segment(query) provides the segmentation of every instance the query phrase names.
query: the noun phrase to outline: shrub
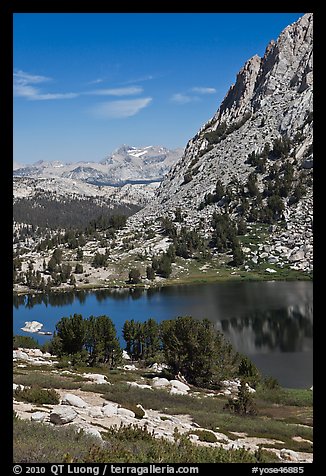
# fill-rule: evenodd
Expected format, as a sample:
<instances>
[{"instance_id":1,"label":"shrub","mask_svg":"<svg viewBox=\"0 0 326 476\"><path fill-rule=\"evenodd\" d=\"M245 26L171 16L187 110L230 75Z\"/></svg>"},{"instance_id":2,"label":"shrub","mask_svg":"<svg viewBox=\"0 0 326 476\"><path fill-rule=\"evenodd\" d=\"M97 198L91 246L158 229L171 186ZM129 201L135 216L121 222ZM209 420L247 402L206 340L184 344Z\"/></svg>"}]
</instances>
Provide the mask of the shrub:
<instances>
[{"instance_id":1,"label":"shrub","mask_svg":"<svg viewBox=\"0 0 326 476\"><path fill-rule=\"evenodd\" d=\"M244 254L239 243L235 243L232 247L233 259L231 263L235 266L241 266L244 262Z\"/></svg>"},{"instance_id":2,"label":"shrub","mask_svg":"<svg viewBox=\"0 0 326 476\"><path fill-rule=\"evenodd\" d=\"M146 275L147 279L152 280L154 280L155 276L155 271L152 266L147 266L146 269Z\"/></svg>"},{"instance_id":3,"label":"shrub","mask_svg":"<svg viewBox=\"0 0 326 476\"><path fill-rule=\"evenodd\" d=\"M248 357L245 356L241 359L238 370L238 375L255 388L258 383L259 383L260 379L261 379L260 374L257 368L254 364Z\"/></svg>"},{"instance_id":4,"label":"shrub","mask_svg":"<svg viewBox=\"0 0 326 476\"><path fill-rule=\"evenodd\" d=\"M249 415L256 415L257 413L256 405L254 399L247 386L244 380L242 380L240 387L238 391L238 397L233 399L229 399L227 403L224 408L228 410L232 413L235 413L242 416Z\"/></svg>"},{"instance_id":5,"label":"shrub","mask_svg":"<svg viewBox=\"0 0 326 476\"><path fill-rule=\"evenodd\" d=\"M163 438L158 439L145 428L136 428L130 425L117 428L111 428L104 437L108 443L102 447L93 447L89 453L86 459L81 462L90 463L112 462L135 463L150 463L154 462L167 463L173 463L244 462L258 462L254 455L247 450L242 449L236 450L227 450L222 448L206 447L196 445L190 442L188 438L184 435L176 434L176 441L169 441Z\"/></svg>"},{"instance_id":6,"label":"shrub","mask_svg":"<svg viewBox=\"0 0 326 476\"><path fill-rule=\"evenodd\" d=\"M165 278L168 278L172 272L171 259L166 253L163 253L163 254L159 260L158 263L158 267L156 273Z\"/></svg>"},{"instance_id":7,"label":"shrub","mask_svg":"<svg viewBox=\"0 0 326 476\"><path fill-rule=\"evenodd\" d=\"M141 281L141 275L140 270L136 268L132 268L129 272L129 283L134 284L139 284Z\"/></svg>"},{"instance_id":8,"label":"shrub","mask_svg":"<svg viewBox=\"0 0 326 476\"><path fill-rule=\"evenodd\" d=\"M94 268L105 267L107 263L107 256L98 252L97 251L92 261L92 265Z\"/></svg>"},{"instance_id":9,"label":"shrub","mask_svg":"<svg viewBox=\"0 0 326 476\"><path fill-rule=\"evenodd\" d=\"M41 347L37 340L34 338L30 336L24 336L17 335L13 336L13 348L16 349L19 347L22 348L28 348L33 349L31 348L36 348L40 349Z\"/></svg>"},{"instance_id":10,"label":"shrub","mask_svg":"<svg viewBox=\"0 0 326 476\"><path fill-rule=\"evenodd\" d=\"M106 433L103 434L104 439L110 440L110 437L115 437L119 436L119 441L152 441L153 437L149 432L146 427L141 427L130 424L126 425L121 424L119 428L115 425L109 428Z\"/></svg>"},{"instance_id":11,"label":"shrub","mask_svg":"<svg viewBox=\"0 0 326 476\"><path fill-rule=\"evenodd\" d=\"M77 274L82 274L83 272L83 266L79 263L77 263L75 267L75 271L73 271Z\"/></svg>"},{"instance_id":12,"label":"shrub","mask_svg":"<svg viewBox=\"0 0 326 476\"><path fill-rule=\"evenodd\" d=\"M289 154L291 145L291 141L290 140L287 136L283 136L283 137L275 139L273 143L273 147L269 154L269 158L273 160L277 160L284 157Z\"/></svg>"},{"instance_id":13,"label":"shrub","mask_svg":"<svg viewBox=\"0 0 326 476\"><path fill-rule=\"evenodd\" d=\"M196 430L191 432L190 434L193 434L199 436L199 441L201 441L210 443L214 443L218 440L217 439L214 433L208 430Z\"/></svg>"},{"instance_id":14,"label":"shrub","mask_svg":"<svg viewBox=\"0 0 326 476\"><path fill-rule=\"evenodd\" d=\"M36 404L60 404L60 395L53 389L43 389L37 386L34 387L21 389L19 386L14 392L14 397L18 400Z\"/></svg>"},{"instance_id":15,"label":"shrub","mask_svg":"<svg viewBox=\"0 0 326 476\"><path fill-rule=\"evenodd\" d=\"M263 380L262 385L267 389L271 390L280 389L280 385L277 379L273 377L265 377Z\"/></svg>"}]
</instances>

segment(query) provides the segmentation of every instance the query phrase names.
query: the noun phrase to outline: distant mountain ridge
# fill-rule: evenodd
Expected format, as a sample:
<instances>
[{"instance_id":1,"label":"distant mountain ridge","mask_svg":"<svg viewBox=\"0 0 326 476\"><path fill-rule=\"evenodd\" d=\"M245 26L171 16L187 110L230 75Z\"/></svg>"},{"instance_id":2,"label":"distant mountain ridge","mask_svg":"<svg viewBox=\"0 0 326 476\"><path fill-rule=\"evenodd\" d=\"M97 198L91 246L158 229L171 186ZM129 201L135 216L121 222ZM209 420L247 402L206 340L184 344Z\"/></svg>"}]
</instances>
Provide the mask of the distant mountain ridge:
<instances>
[{"instance_id":1,"label":"distant mountain ridge","mask_svg":"<svg viewBox=\"0 0 326 476\"><path fill-rule=\"evenodd\" d=\"M87 162L63 163L59 161L46 162L42 160L29 165L24 166L13 163L13 176L18 177L47 178L63 178L76 180L96 185L101 185L122 186L129 183L148 183L161 181L172 165L174 165L183 153L183 149L169 149L162 146L147 146L138 148L126 145L124 145L117 149L109 156L98 162Z\"/></svg>"}]
</instances>

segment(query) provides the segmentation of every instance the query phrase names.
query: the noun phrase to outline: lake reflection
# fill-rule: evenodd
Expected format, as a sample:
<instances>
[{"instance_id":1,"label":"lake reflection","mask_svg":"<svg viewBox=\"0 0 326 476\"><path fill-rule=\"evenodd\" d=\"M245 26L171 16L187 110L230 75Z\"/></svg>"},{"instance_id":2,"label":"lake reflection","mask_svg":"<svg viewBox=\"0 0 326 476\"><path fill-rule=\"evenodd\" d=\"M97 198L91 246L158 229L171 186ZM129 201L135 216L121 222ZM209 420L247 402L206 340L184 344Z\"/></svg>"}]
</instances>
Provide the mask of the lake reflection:
<instances>
[{"instance_id":1,"label":"lake reflection","mask_svg":"<svg viewBox=\"0 0 326 476\"><path fill-rule=\"evenodd\" d=\"M126 319L132 319L144 321L151 317L155 318L158 322L182 315L191 315L197 318L208 318L222 331L239 352L249 355L263 373L277 377L282 385L307 387L312 385L313 309L312 282L240 282L168 287L159 289L137 290L114 289L93 291L84 291L28 296L14 296L14 333L25 334L20 329L26 321L36 320L44 324L44 330L53 331L60 318L77 312L85 316L107 314L114 322L121 342L122 326ZM37 336L40 343L48 339L43 336Z\"/></svg>"}]
</instances>

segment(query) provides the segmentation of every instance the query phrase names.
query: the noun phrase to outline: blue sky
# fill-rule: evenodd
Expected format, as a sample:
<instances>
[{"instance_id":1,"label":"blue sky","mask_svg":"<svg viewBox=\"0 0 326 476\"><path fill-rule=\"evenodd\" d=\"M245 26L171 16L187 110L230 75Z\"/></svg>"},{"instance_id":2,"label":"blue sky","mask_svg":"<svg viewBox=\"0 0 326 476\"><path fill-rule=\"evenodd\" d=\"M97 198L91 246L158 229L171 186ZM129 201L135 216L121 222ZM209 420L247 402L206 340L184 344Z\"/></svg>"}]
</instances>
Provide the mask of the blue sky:
<instances>
[{"instance_id":1,"label":"blue sky","mask_svg":"<svg viewBox=\"0 0 326 476\"><path fill-rule=\"evenodd\" d=\"M262 56L269 41L276 38L287 25L297 20L304 13L70 13L27 14L15 13L14 18L14 162L27 164L40 160L59 160L63 162L99 161L123 144L135 146L160 145L172 148L183 147L205 122L213 116L243 64L254 54Z\"/></svg>"}]
</instances>

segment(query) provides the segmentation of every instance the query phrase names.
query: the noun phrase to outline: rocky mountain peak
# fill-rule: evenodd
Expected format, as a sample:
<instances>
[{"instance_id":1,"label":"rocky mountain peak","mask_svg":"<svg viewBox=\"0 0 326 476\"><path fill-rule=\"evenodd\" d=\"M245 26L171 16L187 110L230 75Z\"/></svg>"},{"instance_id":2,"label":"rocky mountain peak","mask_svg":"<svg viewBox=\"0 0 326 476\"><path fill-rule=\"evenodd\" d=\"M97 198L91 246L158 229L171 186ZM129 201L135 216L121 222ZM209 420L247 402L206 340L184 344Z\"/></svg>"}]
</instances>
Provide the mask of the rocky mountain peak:
<instances>
[{"instance_id":1,"label":"rocky mountain peak","mask_svg":"<svg viewBox=\"0 0 326 476\"><path fill-rule=\"evenodd\" d=\"M282 215L289 230L301 230L310 248L312 215L313 119L313 14L307 13L296 22L285 28L276 40L270 41L262 58L256 55L249 59L241 69L214 116L202 126L195 136L189 140L182 157L170 170L156 192L156 199L130 220L135 223L142 217L173 216L174 210L179 207L187 217L185 224L193 228L200 227L209 237L213 212L224 213L226 207L232 219L239 220L241 216L249 220L260 220L254 209L259 207L263 223L268 223L265 212L272 194L277 195L276 201L283 210ZM256 181L257 198L253 198L248 191L249 176ZM217 180L228 194L221 199L217 199L216 188ZM289 242L293 243L299 238L289 231ZM242 216L241 211L243 201L249 209ZM275 169L280 175L279 180L275 180Z\"/></svg>"},{"instance_id":2,"label":"rocky mountain peak","mask_svg":"<svg viewBox=\"0 0 326 476\"><path fill-rule=\"evenodd\" d=\"M262 59L257 55L255 55L248 60L238 73L235 84L231 86L219 109L213 119L215 123L213 130L214 130L224 121L228 123L239 118L251 110L251 102L256 82L257 76L260 70Z\"/></svg>"},{"instance_id":3,"label":"rocky mountain peak","mask_svg":"<svg viewBox=\"0 0 326 476\"><path fill-rule=\"evenodd\" d=\"M312 101L312 86L313 76L312 72L313 28L313 13L308 13L294 23L285 28L276 41L271 40L262 59L256 54L246 62L237 75L235 83L230 88L215 115L202 127L200 131L187 145L186 152L192 156L199 150L205 150L208 144L204 132L215 132L222 126L231 124L257 111L262 107L283 94L290 96L288 92L301 93L310 88L311 92L307 98L308 103ZM196 141L195 151L193 146ZM300 121L299 116L295 120ZM295 108L298 108L296 103Z\"/></svg>"}]
</instances>

